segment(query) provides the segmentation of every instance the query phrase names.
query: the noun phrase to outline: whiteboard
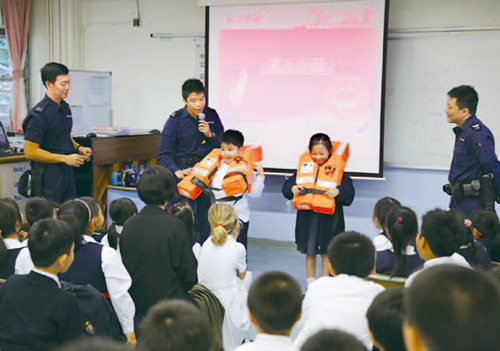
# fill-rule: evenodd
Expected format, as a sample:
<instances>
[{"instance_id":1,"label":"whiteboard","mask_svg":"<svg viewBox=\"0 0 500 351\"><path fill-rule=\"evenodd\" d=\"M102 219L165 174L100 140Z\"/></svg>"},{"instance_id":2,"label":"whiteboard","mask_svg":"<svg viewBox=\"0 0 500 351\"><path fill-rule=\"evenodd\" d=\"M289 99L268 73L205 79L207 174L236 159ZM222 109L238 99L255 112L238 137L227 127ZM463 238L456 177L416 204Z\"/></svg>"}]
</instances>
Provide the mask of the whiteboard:
<instances>
[{"instance_id":1,"label":"whiteboard","mask_svg":"<svg viewBox=\"0 0 500 351\"><path fill-rule=\"evenodd\" d=\"M387 57L385 128L385 162L389 166L430 169L449 169L453 153L454 141L453 125L447 122L444 110L446 106L447 92L457 85L473 85L479 94L479 101L477 115L491 130L500 139L500 121L498 109L500 86L500 34L481 35L468 33L455 34L440 33L439 35L431 34L423 34L419 36L389 39ZM497 142L497 155L500 150Z\"/></svg>"},{"instance_id":2,"label":"whiteboard","mask_svg":"<svg viewBox=\"0 0 500 351\"><path fill-rule=\"evenodd\" d=\"M111 94L111 72L98 72L70 70L71 83L69 94L65 101L69 104L72 111L73 125L72 132L72 136L84 136L91 132L92 127L112 125ZM45 88L41 83L41 99L45 94Z\"/></svg>"}]
</instances>

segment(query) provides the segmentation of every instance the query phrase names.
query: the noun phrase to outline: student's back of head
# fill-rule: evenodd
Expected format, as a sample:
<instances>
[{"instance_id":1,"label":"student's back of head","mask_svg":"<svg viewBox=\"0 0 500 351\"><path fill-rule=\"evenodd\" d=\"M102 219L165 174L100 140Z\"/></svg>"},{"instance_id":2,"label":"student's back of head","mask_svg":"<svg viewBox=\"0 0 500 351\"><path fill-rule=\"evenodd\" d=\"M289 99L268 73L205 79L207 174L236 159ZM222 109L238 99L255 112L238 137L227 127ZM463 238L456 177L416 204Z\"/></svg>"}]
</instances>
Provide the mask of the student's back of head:
<instances>
[{"instance_id":1,"label":"student's back of head","mask_svg":"<svg viewBox=\"0 0 500 351\"><path fill-rule=\"evenodd\" d=\"M352 231L339 234L334 237L328 247L328 256L331 267L336 275L341 274L353 275L362 278L366 278L373 271L375 264L375 250L374 246L369 238L357 232Z\"/></svg>"},{"instance_id":2,"label":"student's back of head","mask_svg":"<svg viewBox=\"0 0 500 351\"><path fill-rule=\"evenodd\" d=\"M381 351L404 351L405 348L402 329L402 325L404 317L403 299L405 290L401 287L395 287L384 291L378 295L373 301L367 312L367 318L370 331L375 346Z\"/></svg>"},{"instance_id":3,"label":"student's back of head","mask_svg":"<svg viewBox=\"0 0 500 351\"><path fill-rule=\"evenodd\" d=\"M83 201L77 200L71 200L62 204L59 208L57 214L57 218L65 222L76 232L75 241L75 246L78 248L82 243L82 235L89 234L89 225L92 218L91 210Z\"/></svg>"},{"instance_id":4,"label":"student's back of head","mask_svg":"<svg viewBox=\"0 0 500 351\"><path fill-rule=\"evenodd\" d=\"M261 274L252 284L249 290L248 297L248 306L252 321L264 332L268 334L280 334L285 333L289 334L293 326L300 316L303 296L300 284L290 275L286 273L278 271L269 271Z\"/></svg>"},{"instance_id":5,"label":"student's back of head","mask_svg":"<svg viewBox=\"0 0 500 351\"><path fill-rule=\"evenodd\" d=\"M375 225L378 229L383 229L385 225L385 220L387 215L392 208L401 206L400 202L396 199L389 197L384 197L375 204L373 213L372 217Z\"/></svg>"},{"instance_id":6,"label":"student's back of head","mask_svg":"<svg viewBox=\"0 0 500 351\"><path fill-rule=\"evenodd\" d=\"M36 221L41 219L52 218L54 217L54 210L56 206L54 202L51 201L44 198L38 197L33 198L29 198L26 202L25 207L26 218L31 227Z\"/></svg>"},{"instance_id":7,"label":"student's back of head","mask_svg":"<svg viewBox=\"0 0 500 351\"><path fill-rule=\"evenodd\" d=\"M418 345L423 344L428 351L440 350L469 351L500 350L500 334L497 329L500 324L500 292L498 284L484 273L453 265L440 265L422 271L415 279L405 293L404 301L406 313L406 319L404 325L405 342L410 351L419 350Z\"/></svg>"},{"instance_id":8,"label":"student's back of head","mask_svg":"<svg viewBox=\"0 0 500 351\"><path fill-rule=\"evenodd\" d=\"M148 205L153 206L165 206L167 202L173 198L174 194L174 184L172 175L169 170L161 166L157 166L155 165L145 170L139 180L137 186L137 191L141 200Z\"/></svg>"},{"instance_id":9,"label":"student's back of head","mask_svg":"<svg viewBox=\"0 0 500 351\"><path fill-rule=\"evenodd\" d=\"M46 268L54 264L58 258L65 254L70 254L75 240L75 236L73 232L65 222L52 218L37 221L30 229L28 235L28 246L32 260L35 266L35 267Z\"/></svg>"},{"instance_id":10,"label":"student's back of head","mask_svg":"<svg viewBox=\"0 0 500 351\"><path fill-rule=\"evenodd\" d=\"M130 351L131 349L124 344L119 343L102 337L96 336L90 337L83 337L77 340L64 345L56 349L55 351L91 351L89 350L98 351Z\"/></svg>"},{"instance_id":11,"label":"student's back of head","mask_svg":"<svg viewBox=\"0 0 500 351\"><path fill-rule=\"evenodd\" d=\"M186 350L207 351L211 351L214 344L214 337L212 328L206 319L197 308L193 305L181 300L170 300L168 301L161 301L150 309L145 318L141 327L142 331L141 335L142 351L182 351Z\"/></svg>"},{"instance_id":12,"label":"student's back of head","mask_svg":"<svg viewBox=\"0 0 500 351\"><path fill-rule=\"evenodd\" d=\"M187 201L182 202L177 204L169 208L168 213L169 214L178 218L184 223L189 233L190 237L194 234L194 228L195 230L194 221L194 217L193 212Z\"/></svg>"},{"instance_id":13,"label":"student's back of head","mask_svg":"<svg viewBox=\"0 0 500 351\"><path fill-rule=\"evenodd\" d=\"M108 244L116 250L118 246L118 240L120 233L117 227L123 227L127 219L137 214L138 210L136 205L133 201L128 198L119 198L114 200L110 203L109 210L109 214L112 221L113 221L109 228L108 233Z\"/></svg>"},{"instance_id":14,"label":"student's back of head","mask_svg":"<svg viewBox=\"0 0 500 351\"><path fill-rule=\"evenodd\" d=\"M428 245L434 256L439 257L450 256L458 250L464 241L466 235L464 225L457 216L453 212L438 209L427 212L422 218L421 230L419 236L423 238L427 241Z\"/></svg>"},{"instance_id":15,"label":"student's back of head","mask_svg":"<svg viewBox=\"0 0 500 351\"><path fill-rule=\"evenodd\" d=\"M13 207L6 203L0 201L0 269L3 269L8 255L8 250L3 240L9 236L16 233L17 215L16 211Z\"/></svg>"},{"instance_id":16,"label":"student's back of head","mask_svg":"<svg viewBox=\"0 0 500 351\"><path fill-rule=\"evenodd\" d=\"M479 238L484 239L494 240L498 236L499 230L499 222L497 214L495 212L481 209L472 213L470 217L472 223L472 227L475 233L474 235Z\"/></svg>"},{"instance_id":17,"label":"student's back of head","mask_svg":"<svg viewBox=\"0 0 500 351\"><path fill-rule=\"evenodd\" d=\"M311 336L303 345L299 351L347 351L345 350L354 351L367 351L366 346L354 336L343 331L332 329L324 329Z\"/></svg>"}]
</instances>

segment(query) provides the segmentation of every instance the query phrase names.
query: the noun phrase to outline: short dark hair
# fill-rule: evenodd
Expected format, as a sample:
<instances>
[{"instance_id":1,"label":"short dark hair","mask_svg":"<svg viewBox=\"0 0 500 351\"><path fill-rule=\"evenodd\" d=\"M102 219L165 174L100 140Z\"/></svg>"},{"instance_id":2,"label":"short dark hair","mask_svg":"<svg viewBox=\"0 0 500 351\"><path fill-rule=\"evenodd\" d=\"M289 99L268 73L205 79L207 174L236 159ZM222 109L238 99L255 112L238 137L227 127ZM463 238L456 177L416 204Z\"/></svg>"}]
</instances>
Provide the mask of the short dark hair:
<instances>
[{"instance_id":1,"label":"short dark hair","mask_svg":"<svg viewBox=\"0 0 500 351\"><path fill-rule=\"evenodd\" d=\"M353 351L367 351L366 346L354 336L344 331L333 329L324 329L311 336L302 346L300 350L303 351L342 351L346 350Z\"/></svg>"},{"instance_id":2,"label":"short dark hair","mask_svg":"<svg viewBox=\"0 0 500 351\"><path fill-rule=\"evenodd\" d=\"M320 144L324 146L328 151L330 153L332 149L332 144L330 138L327 134L322 133L318 133L313 135L310 139L309 146L309 151L312 151L313 146Z\"/></svg>"},{"instance_id":3,"label":"short dark hair","mask_svg":"<svg viewBox=\"0 0 500 351\"><path fill-rule=\"evenodd\" d=\"M476 113L479 98L477 93L475 89L471 86L466 85L462 85L451 89L448 93L449 98L456 98L456 102L457 106L461 109L467 108L472 116Z\"/></svg>"},{"instance_id":4,"label":"short dark hair","mask_svg":"<svg viewBox=\"0 0 500 351\"><path fill-rule=\"evenodd\" d=\"M70 254L71 249L75 239L75 235L68 225L64 222L56 219L51 218L37 221L30 229L28 235L28 246L32 260L35 266L44 268L49 267L56 262L57 259L64 254Z\"/></svg>"},{"instance_id":5,"label":"short dark hair","mask_svg":"<svg viewBox=\"0 0 500 351\"><path fill-rule=\"evenodd\" d=\"M102 351L131 351L125 344L116 342L105 338L100 336L93 336L91 337L82 337L76 340L58 347L55 351L87 351L91 350Z\"/></svg>"},{"instance_id":6,"label":"short dark hair","mask_svg":"<svg viewBox=\"0 0 500 351\"><path fill-rule=\"evenodd\" d=\"M395 258L395 262L392 275L396 275L404 263L406 255L405 254L407 248L415 239L418 233L418 222L417 217L414 211L407 207L395 207L387 213L385 224L386 233L393 244L393 249Z\"/></svg>"},{"instance_id":7,"label":"short dark hair","mask_svg":"<svg viewBox=\"0 0 500 351\"><path fill-rule=\"evenodd\" d=\"M201 93L205 94L205 88L202 82L198 79L188 79L183 83L182 88L182 96L184 100L187 100L190 94L194 92L195 93Z\"/></svg>"},{"instance_id":8,"label":"short dark hair","mask_svg":"<svg viewBox=\"0 0 500 351\"><path fill-rule=\"evenodd\" d=\"M15 210L15 208L9 204L3 201L0 201L0 229L1 231L0 236L5 238L9 235L16 233L16 225L18 220L19 212Z\"/></svg>"},{"instance_id":9,"label":"short dark hair","mask_svg":"<svg viewBox=\"0 0 500 351\"><path fill-rule=\"evenodd\" d=\"M428 350L453 350L458 351L481 350L500 350L500 334L497 329L500 324L500 291L496 281L484 273L455 265L441 265L424 270L414 278L415 279L405 293L404 301L407 324L415 329Z\"/></svg>"},{"instance_id":10,"label":"short dark hair","mask_svg":"<svg viewBox=\"0 0 500 351\"><path fill-rule=\"evenodd\" d=\"M118 240L119 234L117 231L116 225L123 226L127 219L137 214L138 210L136 205L131 199L123 197L125 198L119 198L112 201L109 206L109 215L113 222L110 226L108 230L108 242L111 248L117 249L118 245Z\"/></svg>"},{"instance_id":11,"label":"short dark hair","mask_svg":"<svg viewBox=\"0 0 500 351\"><path fill-rule=\"evenodd\" d=\"M174 197L174 184L171 172L162 166L155 165L144 171L137 184L137 191L141 200L148 205L155 206L163 206Z\"/></svg>"},{"instance_id":12,"label":"short dark hair","mask_svg":"<svg viewBox=\"0 0 500 351\"><path fill-rule=\"evenodd\" d=\"M242 133L240 131L236 130L226 130L223 134L221 139L221 143L234 145L240 148L244 145L244 137Z\"/></svg>"},{"instance_id":13,"label":"short dark hair","mask_svg":"<svg viewBox=\"0 0 500 351\"><path fill-rule=\"evenodd\" d=\"M212 328L207 320L198 309L191 304L181 300L170 300L166 301L162 301L152 307L148 312L141 326L141 339L143 351L178 351L187 350L208 351L212 350L214 343L214 336Z\"/></svg>"},{"instance_id":14,"label":"short dark hair","mask_svg":"<svg viewBox=\"0 0 500 351\"><path fill-rule=\"evenodd\" d=\"M430 249L436 257L450 256L457 251L464 242L466 234L464 225L453 212L436 209L426 213L422 218L422 222L420 236L426 239Z\"/></svg>"},{"instance_id":15,"label":"short dark hair","mask_svg":"<svg viewBox=\"0 0 500 351\"><path fill-rule=\"evenodd\" d=\"M405 291L403 287L396 287L386 290L376 296L367 312L368 325L375 341L383 347L385 351L398 351L405 350L402 327L404 316L403 300Z\"/></svg>"},{"instance_id":16,"label":"short dark hair","mask_svg":"<svg viewBox=\"0 0 500 351\"><path fill-rule=\"evenodd\" d=\"M54 62L50 62L45 65L41 70L41 78L44 85L45 87L46 85L47 80L48 81L53 84L55 83L58 76L63 75L67 75L69 74L69 70L65 65L58 63Z\"/></svg>"},{"instance_id":17,"label":"short dark hair","mask_svg":"<svg viewBox=\"0 0 500 351\"><path fill-rule=\"evenodd\" d=\"M54 209L56 208L56 204L51 201L41 197L33 197L35 198L30 198L26 201L25 208L26 218L28 222L31 226L36 222L41 219L49 218L53 218L54 214Z\"/></svg>"},{"instance_id":18,"label":"short dark hair","mask_svg":"<svg viewBox=\"0 0 500 351\"><path fill-rule=\"evenodd\" d=\"M392 208L399 206L401 206L401 204L398 200L391 197L385 197L379 200L378 200L374 207L373 215L374 219L376 219L382 227L382 229L385 225L385 220L387 215Z\"/></svg>"},{"instance_id":19,"label":"short dark hair","mask_svg":"<svg viewBox=\"0 0 500 351\"><path fill-rule=\"evenodd\" d=\"M350 231L348 232L340 233L333 238L328 247L328 257L335 274L346 274L366 278L372 271L375 265L375 249L371 240L366 236L354 231Z\"/></svg>"},{"instance_id":20,"label":"short dark hair","mask_svg":"<svg viewBox=\"0 0 500 351\"><path fill-rule=\"evenodd\" d=\"M77 231L78 236L80 237L88 232L89 223L92 218L92 214L89 206L84 202L80 200L69 200L61 205L57 213L57 217L61 218L62 215L66 213L70 213L75 216L76 222L72 223ZM68 221L64 220L68 223L71 223L69 219ZM77 238L77 242L81 239Z\"/></svg>"},{"instance_id":21,"label":"short dark hair","mask_svg":"<svg viewBox=\"0 0 500 351\"><path fill-rule=\"evenodd\" d=\"M303 296L301 287L297 280L290 275L286 273L278 271L270 271L261 274L252 284L249 290L248 297L248 308L262 330L267 333L274 334L292 329L299 316L300 316Z\"/></svg>"},{"instance_id":22,"label":"short dark hair","mask_svg":"<svg viewBox=\"0 0 500 351\"><path fill-rule=\"evenodd\" d=\"M499 231L499 220L497 214L493 211L482 209L472 212L470 218L472 223L472 227L481 233L481 237L485 239L494 239L497 235Z\"/></svg>"}]
</instances>

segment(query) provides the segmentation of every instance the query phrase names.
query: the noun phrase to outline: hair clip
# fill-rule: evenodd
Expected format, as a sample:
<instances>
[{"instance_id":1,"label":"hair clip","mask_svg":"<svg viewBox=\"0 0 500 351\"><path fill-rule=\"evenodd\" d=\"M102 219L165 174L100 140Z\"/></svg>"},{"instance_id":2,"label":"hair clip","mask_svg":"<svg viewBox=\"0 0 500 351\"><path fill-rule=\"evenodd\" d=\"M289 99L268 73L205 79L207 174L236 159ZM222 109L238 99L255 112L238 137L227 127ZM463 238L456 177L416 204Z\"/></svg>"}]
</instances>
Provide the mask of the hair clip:
<instances>
[{"instance_id":1,"label":"hair clip","mask_svg":"<svg viewBox=\"0 0 500 351\"><path fill-rule=\"evenodd\" d=\"M470 228L472 227L472 223L470 219L465 219L464 222L464 224L466 228Z\"/></svg>"},{"instance_id":2,"label":"hair clip","mask_svg":"<svg viewBox=\"0 0 500 351\"><path fill-rule=\"evenodd\" d=\"M397 217L397 221L400 222L404 221L403 220L402 217Z\"/></svg>"},{"instance_id":3,"label":"hair clip","mask_svg":"<svg viewBox=\"0 0 500 351\"><path fill-rule=\"evenodd\" d=\"M220 223L217 225L223 227L225 226L221 223Z\"/></svg>"}]
</instances>

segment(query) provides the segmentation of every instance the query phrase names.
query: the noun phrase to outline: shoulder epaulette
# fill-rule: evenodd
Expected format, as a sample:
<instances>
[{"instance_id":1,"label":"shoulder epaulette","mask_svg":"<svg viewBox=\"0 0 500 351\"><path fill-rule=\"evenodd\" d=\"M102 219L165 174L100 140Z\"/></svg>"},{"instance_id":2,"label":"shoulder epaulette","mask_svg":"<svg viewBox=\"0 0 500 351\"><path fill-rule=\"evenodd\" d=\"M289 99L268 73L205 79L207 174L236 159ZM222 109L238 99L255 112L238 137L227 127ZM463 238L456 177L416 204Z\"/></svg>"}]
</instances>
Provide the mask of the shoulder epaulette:
<instances>
[{"instance_id":1,"label":"shoulder epaulette","mask_svg":"<svg viewBox=\"0 0 500 351\"><path fill-rule=\"evenodd\" d=\"M481 130L481 125L478 123L471 125L471 127L472 129L477 131Z\"/></svg>"},{"instance_id":2,"label":"shoulder epaulette","mask_svg":"<svg viewBox=\"0 0 500 351\"><path fill-rule=\"evenodd\" d=\"M178 117L181 113L182 109L175 111L168 117L170 118L174 118Z\"/></svg>"}]
</instances>

